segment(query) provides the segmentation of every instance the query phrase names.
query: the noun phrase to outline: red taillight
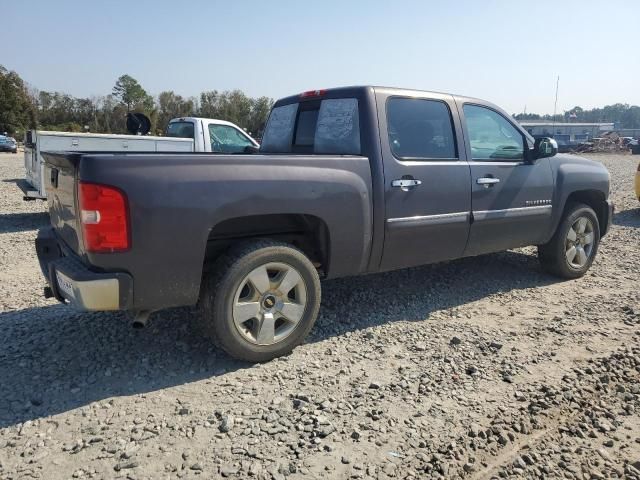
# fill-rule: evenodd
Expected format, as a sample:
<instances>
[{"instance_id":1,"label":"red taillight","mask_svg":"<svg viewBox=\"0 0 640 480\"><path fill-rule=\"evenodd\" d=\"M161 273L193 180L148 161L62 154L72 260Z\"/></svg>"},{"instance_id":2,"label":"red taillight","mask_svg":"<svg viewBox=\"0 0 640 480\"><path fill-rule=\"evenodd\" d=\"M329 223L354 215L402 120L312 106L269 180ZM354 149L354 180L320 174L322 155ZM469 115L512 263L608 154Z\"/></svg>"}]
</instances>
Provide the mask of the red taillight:
<instances>
[{"instance_id":1,"label":"red taillight","mask_svg":"<svg viewBox=\"0 0 640 480\"><path fill-rule=\"evenodd\" d=\"M318 90L314 90L306 91L300 94L300 98L304 98L317 97L324 95L327 91L326 89L322 89Z\"/></svg>"},{"instance_id":2,"label":"red taillight","mask_svg":"<svg viewBox=\"0 0 640 480\"><path fill-rule=\"evenodd\" d=\"M80 182L79 187L80 221L82 226L85 250L89 252L102 253L128 250L130 247L127 199L124 193L113 187L97 184Z\"/></svg>"}]
</instances>

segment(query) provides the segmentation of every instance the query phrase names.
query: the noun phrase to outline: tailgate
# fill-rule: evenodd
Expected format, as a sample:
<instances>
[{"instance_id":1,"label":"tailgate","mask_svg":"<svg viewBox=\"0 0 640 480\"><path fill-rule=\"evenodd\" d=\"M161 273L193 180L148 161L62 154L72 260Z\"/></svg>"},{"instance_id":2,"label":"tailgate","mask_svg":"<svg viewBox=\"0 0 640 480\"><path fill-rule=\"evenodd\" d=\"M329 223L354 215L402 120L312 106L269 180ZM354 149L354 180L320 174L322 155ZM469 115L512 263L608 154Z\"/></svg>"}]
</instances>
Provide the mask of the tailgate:
<instances>
[{"instance_id":1,"label":"tailgate","mask_svg":"<svg viewBox=\"0 0 640 480\"><path fill-rule=\"evenodd\" d=\"M46 188L51 223L58 235L74 253L80 253L81 240L79 226L77 219L77 190L76 186L77 176L77 170L81 155L77 153L61 152L46 152L41 154L45 162L44 175L41 180Z\"/></svg>"}]
</instances>

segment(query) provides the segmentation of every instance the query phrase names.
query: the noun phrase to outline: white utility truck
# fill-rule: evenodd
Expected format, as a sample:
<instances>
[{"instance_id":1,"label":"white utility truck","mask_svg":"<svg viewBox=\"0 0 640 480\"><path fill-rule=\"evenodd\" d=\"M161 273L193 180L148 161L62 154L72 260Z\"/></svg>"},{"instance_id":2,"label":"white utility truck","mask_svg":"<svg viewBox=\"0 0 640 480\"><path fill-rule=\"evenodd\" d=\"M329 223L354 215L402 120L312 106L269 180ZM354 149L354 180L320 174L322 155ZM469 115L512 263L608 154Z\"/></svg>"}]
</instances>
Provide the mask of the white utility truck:
<instances>
[{"instance_id":1,"label":"white utility truck","mask_svg":"<svg viewBox=\"0 0 640 480\"><path fill-rule=\"evenodd\" d=\"M80 152L103 151L121 152L125 151L138 152L202 152L241 153L259 149L259 144L239 127L233 123L215 119L188 117L181 117L170 121L165 136L127 135L44 131L32 130L26 132L24 146L24 157L26 178L18 182L25 200L46 199L46 178L43 182L44 168L42 152L55 151L76 151Z\"/></svg>"}]
</instances>

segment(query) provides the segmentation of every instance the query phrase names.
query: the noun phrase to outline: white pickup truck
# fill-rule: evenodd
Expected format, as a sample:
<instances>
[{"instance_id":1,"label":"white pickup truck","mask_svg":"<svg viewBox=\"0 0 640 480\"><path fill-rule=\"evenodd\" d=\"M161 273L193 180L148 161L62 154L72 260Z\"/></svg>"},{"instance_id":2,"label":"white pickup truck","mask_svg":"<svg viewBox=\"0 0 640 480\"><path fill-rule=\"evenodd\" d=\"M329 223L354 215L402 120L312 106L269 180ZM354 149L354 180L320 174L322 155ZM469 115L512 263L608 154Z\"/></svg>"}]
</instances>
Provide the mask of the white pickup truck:
<instances>
[{"instance_id":1,"label":"white pickup truck","mask_svg":"<svg viewBox=\"0 0 640 480\"><path fill-rule=\"evenodd\" d=\"M46 182L42 181L44 173L44 163L41 152L69 151L158 152L191 152L242 153L259 149L259 144L238 126L230 122L214 119L191 117L183 117L170 120L164 136L122 135L29 130L25 136L24 160L26 173L25 179L18 182L24 200L46 199Z\"/></svg>"}]
</instances>

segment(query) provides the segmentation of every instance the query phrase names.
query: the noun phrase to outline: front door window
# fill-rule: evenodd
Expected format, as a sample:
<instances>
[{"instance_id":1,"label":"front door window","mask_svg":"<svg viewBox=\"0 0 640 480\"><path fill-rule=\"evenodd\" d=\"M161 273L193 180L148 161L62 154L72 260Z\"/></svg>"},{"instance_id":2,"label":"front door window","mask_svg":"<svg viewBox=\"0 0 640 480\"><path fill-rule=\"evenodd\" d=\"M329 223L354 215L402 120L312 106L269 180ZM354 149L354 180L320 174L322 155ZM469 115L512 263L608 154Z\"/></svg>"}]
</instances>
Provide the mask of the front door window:
<instances>
[{"instance_id":1,"label":"front door window","mask_svg":"<svg viewBox=\"0 0 640 480\"><path fill-rule=\"evenodd\" d=\"M518 161L524 159L524 137L508 120L498 113L490 109L474 105L466 104L463 108L468 130L472 160L479 160Z\"/></svg>"},{"instance_id":2,"label":"front door window","mask_svg":"<svg viewBox=\"0 0 640 480\"><path fill-rule=\"evenodd\" d=\"M227 125L209 124L209 132L212 152L225 153L240 153L244 152L246 147L253 146L253 143L243 134L233 127Z\"/></svg>"}]
</instances>

